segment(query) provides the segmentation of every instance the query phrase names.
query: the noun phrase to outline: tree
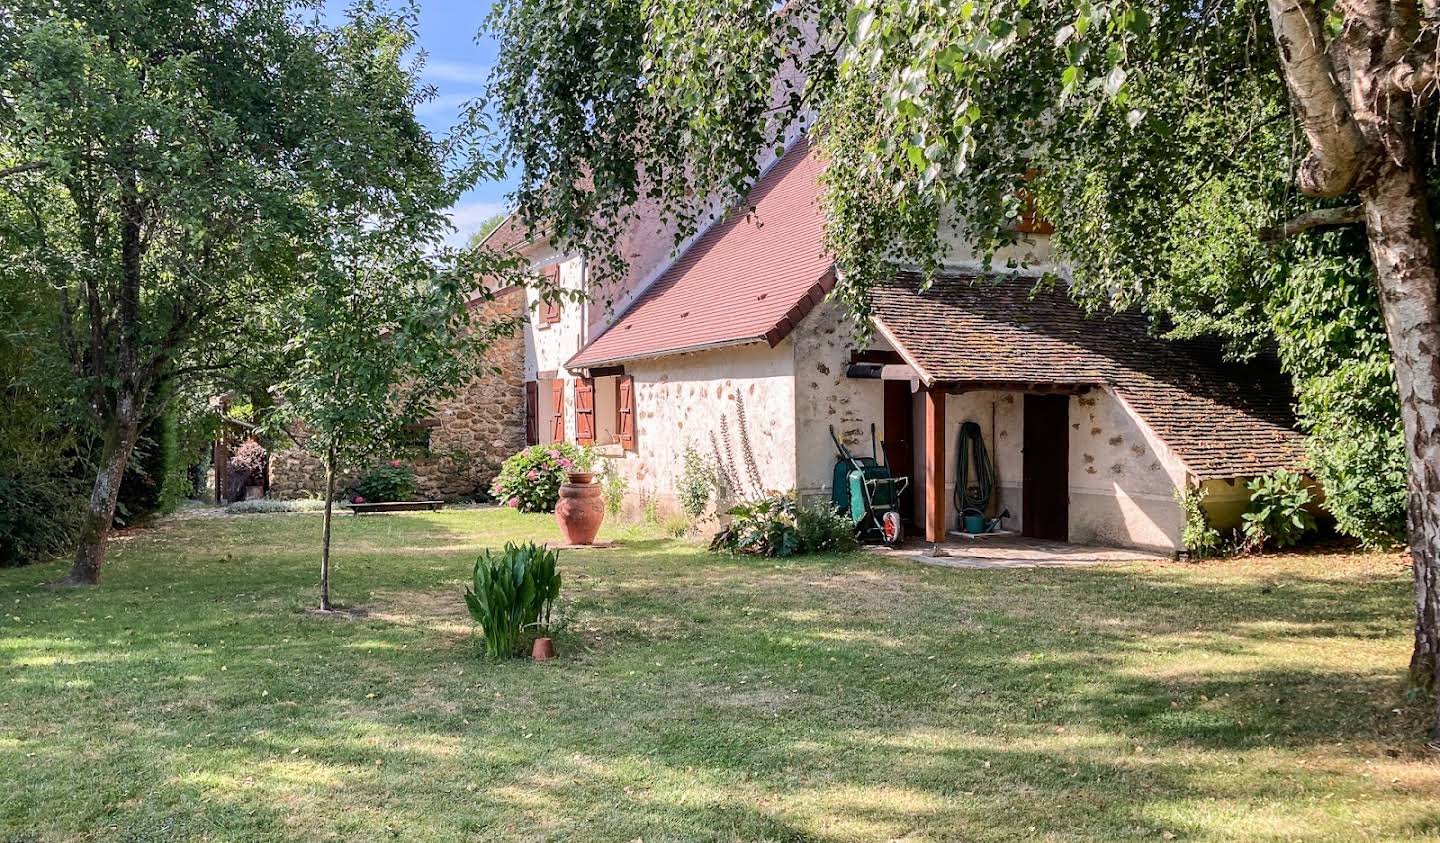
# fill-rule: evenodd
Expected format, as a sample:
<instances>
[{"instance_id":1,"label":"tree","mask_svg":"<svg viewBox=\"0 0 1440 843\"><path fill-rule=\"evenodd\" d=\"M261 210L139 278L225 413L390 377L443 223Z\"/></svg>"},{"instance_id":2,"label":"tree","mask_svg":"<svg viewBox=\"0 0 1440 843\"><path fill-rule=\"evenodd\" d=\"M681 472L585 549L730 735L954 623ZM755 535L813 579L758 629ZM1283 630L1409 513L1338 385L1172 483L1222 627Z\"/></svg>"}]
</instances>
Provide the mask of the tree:
<instances>
[{"instance_id":1,"label":"tree","mask_svg":"<svg viewBox=\"0 0 1440 843\"><path fill-rule=\"evenodd\" d=\"M288 373L275 387L281 399L267 417L265 427L297 431L300 444L320 457L325 470L325 502L321 550L319 611L331 611L331 529L338 474L400 443L410 426L421 422L436 399L452 394L455 387L473 374L484 345L518 326L515 320L497 319L483 325L470 325L470 276L438 272L401 217L390 227L372 218L357 218L334 227L331 247L306 267L304 278L282 323L290 339L287 347Z\"/></svg>"},{"instance_id":2,"label":"tree","mask_svg":"<svg viewBox=\"0 0 1440 843\"><path fill-rule=\"evenodd\" d=\"M508 216L504 213L497 213L483 220L467 240L467 248L473 250L479 249L485 238L501 224Z\"/></svg>"},{"instance_id":3,"label":"tree","mask_svg":"<svg viewBox=\"0 0 1440 843\"><path fill-rule=\"evenodd\" d=\"M440 213L456 196L443 169L445 151L416 121L412 107L424 96L403 55L413 46L413 16L389 14L361 2L339 28L301 20L306 5L286 0L159 0L147 3L17 0L0 13L0 183L26 223L0 231L0 255L34 295L53 296L59 323L55 331L100 439L98 463L68 584L98 583L122 474L139 435L188 384L263 364L281 347L280 316L331 247L336 220L406 218L417 233L444 227Z\"/></svg>"},{"instance_id":4,"label":"tree","mask_svg":"<svg viewBox=\"0 0 1440 843\"><path fill-rule=\"evenodd\" d=\"M491 95L521 171L517 200L522 219L547 221L567 246L614 259L616 229L639 199L657 200L684 239L701 223L707 202L734 200L757 173L759 158L797 120L814 120L826 162L827 245L840 271L836 294L864 329L870 288L887 278L898 261L932 273L946 255L947 234L954 230L988 263L1020 237L1013 222L1030 200L1056 225L1053 246L1077 298L1092 306L1142 306L1183 334L1220 329L1243 354L1274 337L1289 338L1287 361L1303 378L1332 381L1301 401L1329 413L1312 432L1343 417L1347 400L1383 416L1390 396L1400 411L1408 476L1408 531L1415 572L1416 619L1412 677L1433 695L1440 648L1440 335L1440 305L1431 204L1439 6L1398 0L1093 3L1089 0L802 0L775 11L761 0L669 1L596 5L553 0L506 0L491 19L502 46ZM1289 308L1285 294L1327 297L1335 280L1366 279L1374 286L1345 282L1347 306L1311 300ZM1333 380L1354 359L1366 368L1363 394ZM1306 346L1333 354L1323 372L1298 365ZM1374 440L1371 458L1384 462L1393 445ZM1387 339L1373 355L1377 310ZM1324 229L1363 225L1363 238Z\"/></svg>"}]
</instances>

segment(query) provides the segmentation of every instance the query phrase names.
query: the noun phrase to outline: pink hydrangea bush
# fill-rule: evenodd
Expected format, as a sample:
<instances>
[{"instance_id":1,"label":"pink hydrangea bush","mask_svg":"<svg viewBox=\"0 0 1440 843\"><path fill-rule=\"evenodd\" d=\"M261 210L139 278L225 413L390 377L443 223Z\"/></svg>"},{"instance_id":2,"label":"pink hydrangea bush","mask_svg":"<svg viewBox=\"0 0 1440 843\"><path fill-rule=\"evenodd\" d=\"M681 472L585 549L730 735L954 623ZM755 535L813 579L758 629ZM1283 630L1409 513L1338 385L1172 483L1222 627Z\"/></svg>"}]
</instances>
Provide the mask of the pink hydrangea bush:
<instances>
[{"instance_id":1,"label":"pink hydrangea bush","mask_svg":"<svg viewBox=\"0 0 1440 843\"><path fill-rule=\"evenodd\" d=\"M565 482L567 473L574 471L588 471L594 458L589 450L567 442L561 442L532 446L513 455L504 462L492 485L491 491L495 498L523 512L553 512L558 501L560 485Z\"/></svg>"}]
</instances>

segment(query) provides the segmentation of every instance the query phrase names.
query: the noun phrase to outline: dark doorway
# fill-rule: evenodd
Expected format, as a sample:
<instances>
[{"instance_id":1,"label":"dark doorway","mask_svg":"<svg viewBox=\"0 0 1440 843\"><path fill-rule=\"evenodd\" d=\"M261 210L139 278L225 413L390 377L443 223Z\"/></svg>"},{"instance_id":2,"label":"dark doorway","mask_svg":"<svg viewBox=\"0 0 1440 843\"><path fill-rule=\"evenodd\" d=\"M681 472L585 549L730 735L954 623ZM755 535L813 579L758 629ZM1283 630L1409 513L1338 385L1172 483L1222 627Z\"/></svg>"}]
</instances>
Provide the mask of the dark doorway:
<instances>
[{"instance_id":1,"label":"dark doorway","mask_svg":"<svg viewBox=\"0 0 1440 843\"><path fill-rule=\"evenodd\" d=\"M909 381L885 380L884 385L883 424L884 436L883 445L892 475L898 477L911 477L914 485L913 407L914 403ZM900 502L900 512L913 523L914 508L911 504L911 492L907 489Z\"/></svg>"},{"instance_id":2,"label":"dark doorway","mask_svg":"<svg viewBox=\"0 0 1440 843\"><path fill-rule=\"evenodd\" d=\"M1024 401L1022 518L1022 534L1029 537L1068 541L1068 395L1027 395Z\"/></svg>"}]
</instances>

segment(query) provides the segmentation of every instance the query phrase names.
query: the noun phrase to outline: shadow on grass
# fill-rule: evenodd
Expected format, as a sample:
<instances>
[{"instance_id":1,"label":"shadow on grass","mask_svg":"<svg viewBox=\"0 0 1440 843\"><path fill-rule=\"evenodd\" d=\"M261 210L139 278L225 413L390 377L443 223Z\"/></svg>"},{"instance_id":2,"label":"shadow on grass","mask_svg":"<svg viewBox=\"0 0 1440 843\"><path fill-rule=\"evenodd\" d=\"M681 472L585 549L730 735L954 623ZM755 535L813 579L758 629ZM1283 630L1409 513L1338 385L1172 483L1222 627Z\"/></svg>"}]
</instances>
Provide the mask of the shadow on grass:
<instances>
[{"instance_id":1,"label":"shadow on grass","mask_svg":"<svg viewBox=\"0 0 1440 843\"><path fill-rule=\"evenodd\" d=\"M1358 821L1391 835L1435 827L1435 770L1409 755L1418 727L1400 700L1408 600L1403 576L1234 572L1166 566L1030 571L938 571L860 556L775 562L711 556L691 545L637 537L620 548L562 553L577 649L552 665L476 661L459 593L478 548L552 535L553 522L503 511L342 520L337 533L336 587L347 601L378 608L370 617L335 623L298 614L312 587L314 548L304 521L182 526L125 545L103 589L61 594L33 589L10 571L0 581L0 703L0 765L27 785L0 793L0 829L50 838L128 839L325 837L808 840L1068 838L1342 836ZM1365 776L1375 761L1405 789Z\"/></svg>"}]
</instances>

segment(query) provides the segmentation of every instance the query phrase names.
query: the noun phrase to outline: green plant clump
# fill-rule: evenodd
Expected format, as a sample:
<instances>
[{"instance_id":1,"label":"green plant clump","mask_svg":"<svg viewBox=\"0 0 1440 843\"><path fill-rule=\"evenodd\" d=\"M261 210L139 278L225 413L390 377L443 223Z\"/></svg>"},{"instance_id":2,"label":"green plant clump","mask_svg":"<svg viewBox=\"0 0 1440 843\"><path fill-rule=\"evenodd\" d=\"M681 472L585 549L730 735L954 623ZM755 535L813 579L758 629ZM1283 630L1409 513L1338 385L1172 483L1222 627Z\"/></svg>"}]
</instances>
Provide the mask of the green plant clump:
<instances>
[{"instance_id":1,"label":"green plant clump","mask_svg":"<svg viewBox=\"0 0 1440 843\"><path fill-rule=\"evenodd\" d=\"M558 503L560 485L565 482L567 473L590 471L595 456L590 450L567 442L557 442L531 446L506 459L492 485L492 493L504 504L524 512L552 512Z\"/></svg>"},{"instance_id":2,"label":"green plant clump","mask_svg":"<svg viewBox=\"0 0 1440 843\"><path fill-rule=\"evenodd\" d=\"M601 479L602 491L605 503L606 512L611 516L619 516L623 507L624 497L628 489L628 481L613 465L608 467Z\"/></svg>"},{"instance_id":3,"label":"green plant clump","mask_svg":"<svg viewBox=\"0 0 1440 843\"><path fill-rule=\"evenodd\" d=\"M549 626L552 609L561 589L561 576L557 569L558 552L534 543L519 544L507 543L503 551L497 555L488 550L478 558L474 566L472 587L466 589L465 600L471 616L482 628L487 655L495 659L522 655L534 630Z\"/></svg>"},{"instance_id":4,"label":"green plant clump","mask_svg":"<svg viewBox=\"0 0 1440 843\"><path fill-rule=\"evenodd\" d=\"M728 511L732 521L713 537L710 547L712 551L771 557L785 557L811 553L848 550L856 546L854 528L850 520L828 503L799 504L793 492L773 495L739 504Z\"/></svg>"},{"instance_id":5,"label":"green plant clump","mask_svg":"<svg viewBox=\"0 0 1440 843\"><path fill-rule=\"evenodd\" d=\"M1220 552L1222 541L1220 532L1213 527L1203 505L1204 500L1208 494L1207 490L1186 486L1176 488L1174 496L1181 508L1184 519L1182 533L1182 545L1193 559L1205 559L1216 555Z\"/></svg>"},{"instance_id":6,"label":"green plant clump","mask_svg":"<svg viewBox=\"0 0 1440 843\"><path fill-rule=\"evenodd\" d=\"M716 485L717 469L706 460L692 446L687 445L683 454L683 467L677 490L681 508L687 517L692 521L700 519L710 506L712 495Z\"/></svg>"},{"instance_id":7,"label":"green plant clump","mask_svg":"<svg viewBox=\"0 0 1440 843\"><path fill-rule=\"evenodd\" d=\"M1314 518L1306 508L1312 501L1312 496L1301 475L1284 469L1252 479L1248 484L1251 495L1246 511L1242 515L1244 537L1247 550L1257 552L1269 548L1282 548L1295 545L1316 526Z\"/></svg>"},{"instance_id":8,"label":"green plant clump","mask_svg":"<svg viewBox=\"0 0 1440 843\"><path fill-rule=\"evenodd\" d=\"M413 499L417 488L416 475L413 467L405 464L399 460L390 460L373 467L363 475L353 488L351 494L352 501L356 503L371 503L405 501Z\"/></svg>"}]
</instances>

